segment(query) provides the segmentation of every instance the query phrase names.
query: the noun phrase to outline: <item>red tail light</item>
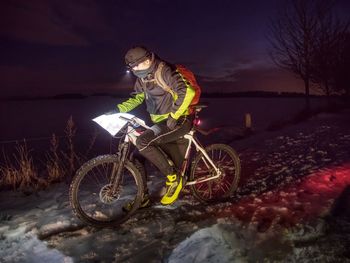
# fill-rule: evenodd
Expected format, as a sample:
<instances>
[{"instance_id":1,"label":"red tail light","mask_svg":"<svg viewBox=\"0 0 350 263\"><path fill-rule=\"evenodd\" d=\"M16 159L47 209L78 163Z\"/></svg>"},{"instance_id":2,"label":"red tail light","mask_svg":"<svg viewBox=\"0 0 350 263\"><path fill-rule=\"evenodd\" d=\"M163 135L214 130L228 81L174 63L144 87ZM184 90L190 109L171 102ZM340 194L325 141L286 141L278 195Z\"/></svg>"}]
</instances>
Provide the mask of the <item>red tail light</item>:
<instances>
[{"instance_id":1,"label":"red tail light","mask_svg":"<svg viewBox=\"0 0 350 263\"><path fill-rule=\"evenodd\" d=\"M194 119L193 123L195 126L199 126L201 124L201 120L199 118L195 118L197 119Z\"/></svg>"}]
</instances>

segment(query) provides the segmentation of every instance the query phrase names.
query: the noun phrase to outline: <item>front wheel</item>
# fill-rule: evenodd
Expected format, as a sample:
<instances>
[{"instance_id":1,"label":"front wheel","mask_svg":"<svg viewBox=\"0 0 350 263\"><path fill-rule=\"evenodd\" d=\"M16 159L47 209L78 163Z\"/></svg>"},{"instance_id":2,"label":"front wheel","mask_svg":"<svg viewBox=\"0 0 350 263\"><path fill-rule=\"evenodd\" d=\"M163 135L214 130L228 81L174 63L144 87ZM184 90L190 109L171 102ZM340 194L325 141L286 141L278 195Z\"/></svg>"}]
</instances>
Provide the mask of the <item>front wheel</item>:
<instances>
[{"instance_id":1,"label":"front wheel","mask_svg":"<svg viewBox=\"0 0 350 263\"><path fill-rule=\"evenodd\" d=\"M131 216L140 205L143 188L142 187L142 179L140 174L136 167L131 162L126 161L121 173L121 177L117 186L113 187L111 180L113 174L119 165L118 159L116 155L103 155L92 159L82 165L73 178L69 193L70 203L74 213L79 219L88 224L98 226L115 226L121 224ZM131 210L125 213L122 208L127 202L134 202Z\"/></svg>"},{"instance_id":2,"label":"front wheel","mask_svg":"<svg viewBox=\"0 0 350 263\"><path fill-rule=\"evenodd\" d=\"M216 179L211 180L191 185L192 194L200 201L205 203L224 199L230 196L237 188L240 177L241 169L239 156L230 146L222 144L212 144L205 149L209 157L221 172L221 175ZM216 174L215 170L201 152L196 155L191 168L190 181L198 181L215 176Z\"/></svg>"}]
</instances>

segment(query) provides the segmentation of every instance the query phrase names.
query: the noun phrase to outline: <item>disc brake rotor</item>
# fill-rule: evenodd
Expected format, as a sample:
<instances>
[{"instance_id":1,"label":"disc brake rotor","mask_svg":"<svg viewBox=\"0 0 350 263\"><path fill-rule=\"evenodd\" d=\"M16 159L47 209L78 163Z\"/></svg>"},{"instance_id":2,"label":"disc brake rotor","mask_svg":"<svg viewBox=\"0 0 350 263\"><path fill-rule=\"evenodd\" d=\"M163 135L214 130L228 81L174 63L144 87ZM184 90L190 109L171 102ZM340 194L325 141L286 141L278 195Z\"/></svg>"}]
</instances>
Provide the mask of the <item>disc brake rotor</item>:
<instances>
[{"instance_id":1,"label":"disc brake rotor","mask_svg":"<svg viewBox=\"0 0 350 263\"><path fill-rule=\"evenodd\" d=\"M116 202L120 197L119 190L113 193L112 189L112 185L110 184L103 186L100 191L99 196L102 203L106 204L110 204Z\"/></svg>"}]
</instances>

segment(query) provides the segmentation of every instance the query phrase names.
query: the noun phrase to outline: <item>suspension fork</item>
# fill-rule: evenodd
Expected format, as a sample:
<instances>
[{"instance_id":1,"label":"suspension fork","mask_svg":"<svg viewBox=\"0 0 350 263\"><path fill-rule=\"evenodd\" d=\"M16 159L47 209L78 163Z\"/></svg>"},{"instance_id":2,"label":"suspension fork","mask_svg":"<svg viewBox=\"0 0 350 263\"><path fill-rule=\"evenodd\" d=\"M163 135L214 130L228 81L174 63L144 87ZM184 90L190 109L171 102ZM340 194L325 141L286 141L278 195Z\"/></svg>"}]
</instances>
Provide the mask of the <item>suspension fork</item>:
<instances>
[{"instance_id":1,"label":"suspension fork","mask_svg":"<svg viewBox=\"0 0 350 263\"><path fill-rule=\"evenodd\" d=\"M119 145L118 158L118 162L113 164L113 166L111 178L112 189L111 189L113 193L117 191L121 178L122 170L123 170L127 155L129 147L129 142L125 142Z\"/></svg>"}]
</instances>

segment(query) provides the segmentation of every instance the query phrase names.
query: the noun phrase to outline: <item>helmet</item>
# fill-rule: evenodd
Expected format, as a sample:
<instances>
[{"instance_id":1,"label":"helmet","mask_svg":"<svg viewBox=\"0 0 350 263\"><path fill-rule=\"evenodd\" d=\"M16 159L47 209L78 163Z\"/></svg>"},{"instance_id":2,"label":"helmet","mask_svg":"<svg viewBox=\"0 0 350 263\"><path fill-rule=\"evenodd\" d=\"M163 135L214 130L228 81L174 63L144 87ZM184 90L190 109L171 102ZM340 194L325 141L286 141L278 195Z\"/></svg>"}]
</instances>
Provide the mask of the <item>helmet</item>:
<instances>
[{"instance_id":1,"label":"helmet","mask_svg":"<svg viewBox=\"0 0 350 263\"><path fill-rule=\"evenodd\" d=\"M127 66L131 68L143 62L148 59L152 58L153 54L148 50L144 47L140 46L136 46L128 50L125 56L125 62L127 65Z\"/></svg>"}]
</instances>

